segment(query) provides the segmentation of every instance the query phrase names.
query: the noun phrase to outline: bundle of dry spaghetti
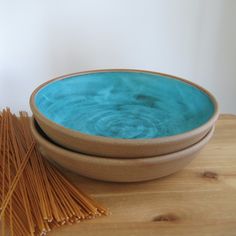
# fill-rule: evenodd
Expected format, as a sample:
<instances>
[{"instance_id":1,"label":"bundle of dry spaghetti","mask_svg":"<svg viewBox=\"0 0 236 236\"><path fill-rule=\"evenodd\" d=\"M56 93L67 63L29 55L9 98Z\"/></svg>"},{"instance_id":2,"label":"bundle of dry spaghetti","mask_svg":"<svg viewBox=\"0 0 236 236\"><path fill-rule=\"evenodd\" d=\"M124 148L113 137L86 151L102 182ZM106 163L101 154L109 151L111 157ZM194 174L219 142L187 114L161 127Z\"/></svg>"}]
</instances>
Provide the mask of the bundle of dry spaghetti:
<instances>
[{"instance_id":1,"label":"bundle of dry spaghetti","mask_svg":"<svg viewBox=\"0 0 236 236\"><path fill-rule=\"evenodd\" d=\"M56 167L48 163L41 155L37 149L37 146L32 136L30 129L30 119L26 112L20 112L18 117L10 112L10 109L6 108L0 114L0 203L1 207L0 211L1 229L0 235L13 235L17 236L40 235L45 235L55 227L59 227L66 224L72 224L86 219L90 219L100 215L107 215L107 210L83 193L63 176Z\"/></svg>"}]
</instances>

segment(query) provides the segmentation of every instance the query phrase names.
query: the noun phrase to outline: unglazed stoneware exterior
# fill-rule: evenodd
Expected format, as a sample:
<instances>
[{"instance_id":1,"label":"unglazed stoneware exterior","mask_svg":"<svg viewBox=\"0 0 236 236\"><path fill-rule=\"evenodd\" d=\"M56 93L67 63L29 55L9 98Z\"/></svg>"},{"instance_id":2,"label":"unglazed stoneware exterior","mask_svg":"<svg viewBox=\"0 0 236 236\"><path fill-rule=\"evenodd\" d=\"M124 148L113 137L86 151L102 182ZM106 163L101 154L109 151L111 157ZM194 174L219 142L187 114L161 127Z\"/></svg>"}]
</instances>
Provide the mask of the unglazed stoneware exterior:
<instances>
[{"instance_id":1,"label":"unglazed stoneware exterior","mask_svg":"<svg viewBox=\"0 0 236 236\"><path fill-rule=\"evenodd\" d=\"M190 163L196 156L199 151L208 143L212 136L214 131L214 126L204 138L197 143L186 149L170 154L155 157L134 159L125 159L107 158L92 156L74 152L57 145L48 139L36 122L32 118L31 126L33 134L39 146L41 154L51 161L56 163L63 167L81 175L91 178L105 181L120 182L132 182L145 181L155 179L169 175L180 170Z\"/></svg>"},{"instance_id":2,"label":"unglazed stoneware exterior","mask_svg":"<svg viewBox=\"0 0 236 236\"><path fill-rule=\"evenodd\" d=\"M192 145L203 138L214 124L218 116L217 102L209 92L199 86L185 80L169 75L154 72L137 70L115 70L88 71L60 77L45 83L37 88L33 93L30 100L31 108L35 118L42 129L52 140L66 148L83 153L106 157L131 158L150 157L175 152Z\"/></svg>"}]
</instances>

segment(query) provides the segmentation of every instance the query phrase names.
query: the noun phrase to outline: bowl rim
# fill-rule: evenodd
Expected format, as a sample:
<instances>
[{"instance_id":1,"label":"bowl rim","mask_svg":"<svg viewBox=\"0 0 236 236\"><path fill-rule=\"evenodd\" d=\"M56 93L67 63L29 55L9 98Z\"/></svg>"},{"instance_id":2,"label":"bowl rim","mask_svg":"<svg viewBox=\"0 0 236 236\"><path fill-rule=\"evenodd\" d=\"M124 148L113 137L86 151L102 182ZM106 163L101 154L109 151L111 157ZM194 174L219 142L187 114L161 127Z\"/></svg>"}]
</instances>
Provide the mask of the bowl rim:
<instances>
[{"instance_id":1,"label":"bowl rim","mask_svg":"<svg viewBox=\"0 0 236 236\"><path fill-rule=\"evenodd\" d=\"M38 86L32 93L29 101L31 109L35 117L48 125L58 132L63 134L63 135L89 142L93 141L98 143L109 144L115 145L118 144L126 146L134 146L148 144L164 143L175 142L179 140L185 139L193 135L196 135L200 133L216 122L219 115L219 107L217 102L215 98L212 93L207 90L199 85L187 80L180 77L174 76L169 74L146 70L134 69L101 69L97 70L90 70L73 73L60 76L45 82ZM35 97L39 90L51 83L55 81L61 80L76 76L88 74L99 73L103 72L135 72L152 74L157 75L164 76L168 77L172 79L178 80L191 85L197 88L206 94L210 99L214 106L214 112L210 119L205 123L198 127L186 132L180 134L168 136L153 138L129 139L116 138L93 135L88 134L65 127L53 121L40 112L35 103Z\"/></svg>"},{"instance_id":2,"label":"bowl rim","mask_svg":"<svg viewBox=\"0 0 236 236\"><path fill-rule=\"evenodd\" d=\"M50 149L57 153L61 153L69 159L73 157L78 158L87 162L89 161L96 162L100 164L102 163L106 165L113 164L115 163L119 165L127 166L147 164L168 162L173 160L180 159L192 153L193 154L198 151L199 151L207 144L214 134L215 126L212 126L210 130L201 140L194 144L186 148L179 151L159 156L140 158L135 158L137 159L131 158L127 159L119 158L112 158L114 157L109 158L100 156L95 156L74 151L63 147L57 144L50 140L46 134L42 131L46 137L45 137L38 131L38 127L41 129L36 120L32 117L30 122L31 128L32 133L38 144L44 148Z\"/></svg>"}]
</instances>

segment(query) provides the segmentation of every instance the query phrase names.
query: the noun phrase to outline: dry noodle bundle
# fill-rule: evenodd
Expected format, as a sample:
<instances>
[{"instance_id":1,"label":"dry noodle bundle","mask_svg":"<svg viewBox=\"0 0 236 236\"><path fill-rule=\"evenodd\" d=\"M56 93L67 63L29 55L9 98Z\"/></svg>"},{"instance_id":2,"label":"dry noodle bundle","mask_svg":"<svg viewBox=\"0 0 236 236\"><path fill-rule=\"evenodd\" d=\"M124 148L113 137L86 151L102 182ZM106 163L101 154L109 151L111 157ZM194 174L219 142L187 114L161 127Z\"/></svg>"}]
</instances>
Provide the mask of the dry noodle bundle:
<instances>
[{"instance_id":1,"label":"dry noodle bundle","mask_svg":"<svg viewBox=\"0 0 236 236\"><path fill-rule=\"evenodd\" d=\"M107 210L94 201L72 184L60 173L56 167L50 164L43 158L38 150L34 139L30 130L30 119L26 112L20 112L19 117L11 113L9 108L5 108L0 114L0 203L1 235L5 236L8 234L12 236L45 235L55 227L59 227L66 224L72 224L86 219L90 219L100 215L107 215Z\"/></svg>"}]
</instances>

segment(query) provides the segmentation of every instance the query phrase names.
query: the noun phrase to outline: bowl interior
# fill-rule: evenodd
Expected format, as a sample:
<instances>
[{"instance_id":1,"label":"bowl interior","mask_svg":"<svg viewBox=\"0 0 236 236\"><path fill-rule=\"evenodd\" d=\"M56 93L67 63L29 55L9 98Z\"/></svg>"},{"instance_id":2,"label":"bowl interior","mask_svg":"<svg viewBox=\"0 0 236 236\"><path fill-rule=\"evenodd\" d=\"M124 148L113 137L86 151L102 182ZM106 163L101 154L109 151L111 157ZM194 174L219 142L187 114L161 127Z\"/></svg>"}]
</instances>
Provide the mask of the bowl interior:
<instances>
[{"instance_id":1,"label":"bowl interior","mask_svg":"<svg viewBox=\"0 0 236 236\"><path fill-rule=\"evenodd\" d=\"M146 139L171 136L187 132L199 127L208 121L213 115L215 111L215 107L210 97L202 90L186 82L166 76L153 73L138 72L130 71L110 71L108 72L100 72L76 75L53 81L45 85L36 93L34 101L38 110L43 116L60 125L73 130L86 134L113 138L132 139Z\"/></svg>"}]
</instances>

